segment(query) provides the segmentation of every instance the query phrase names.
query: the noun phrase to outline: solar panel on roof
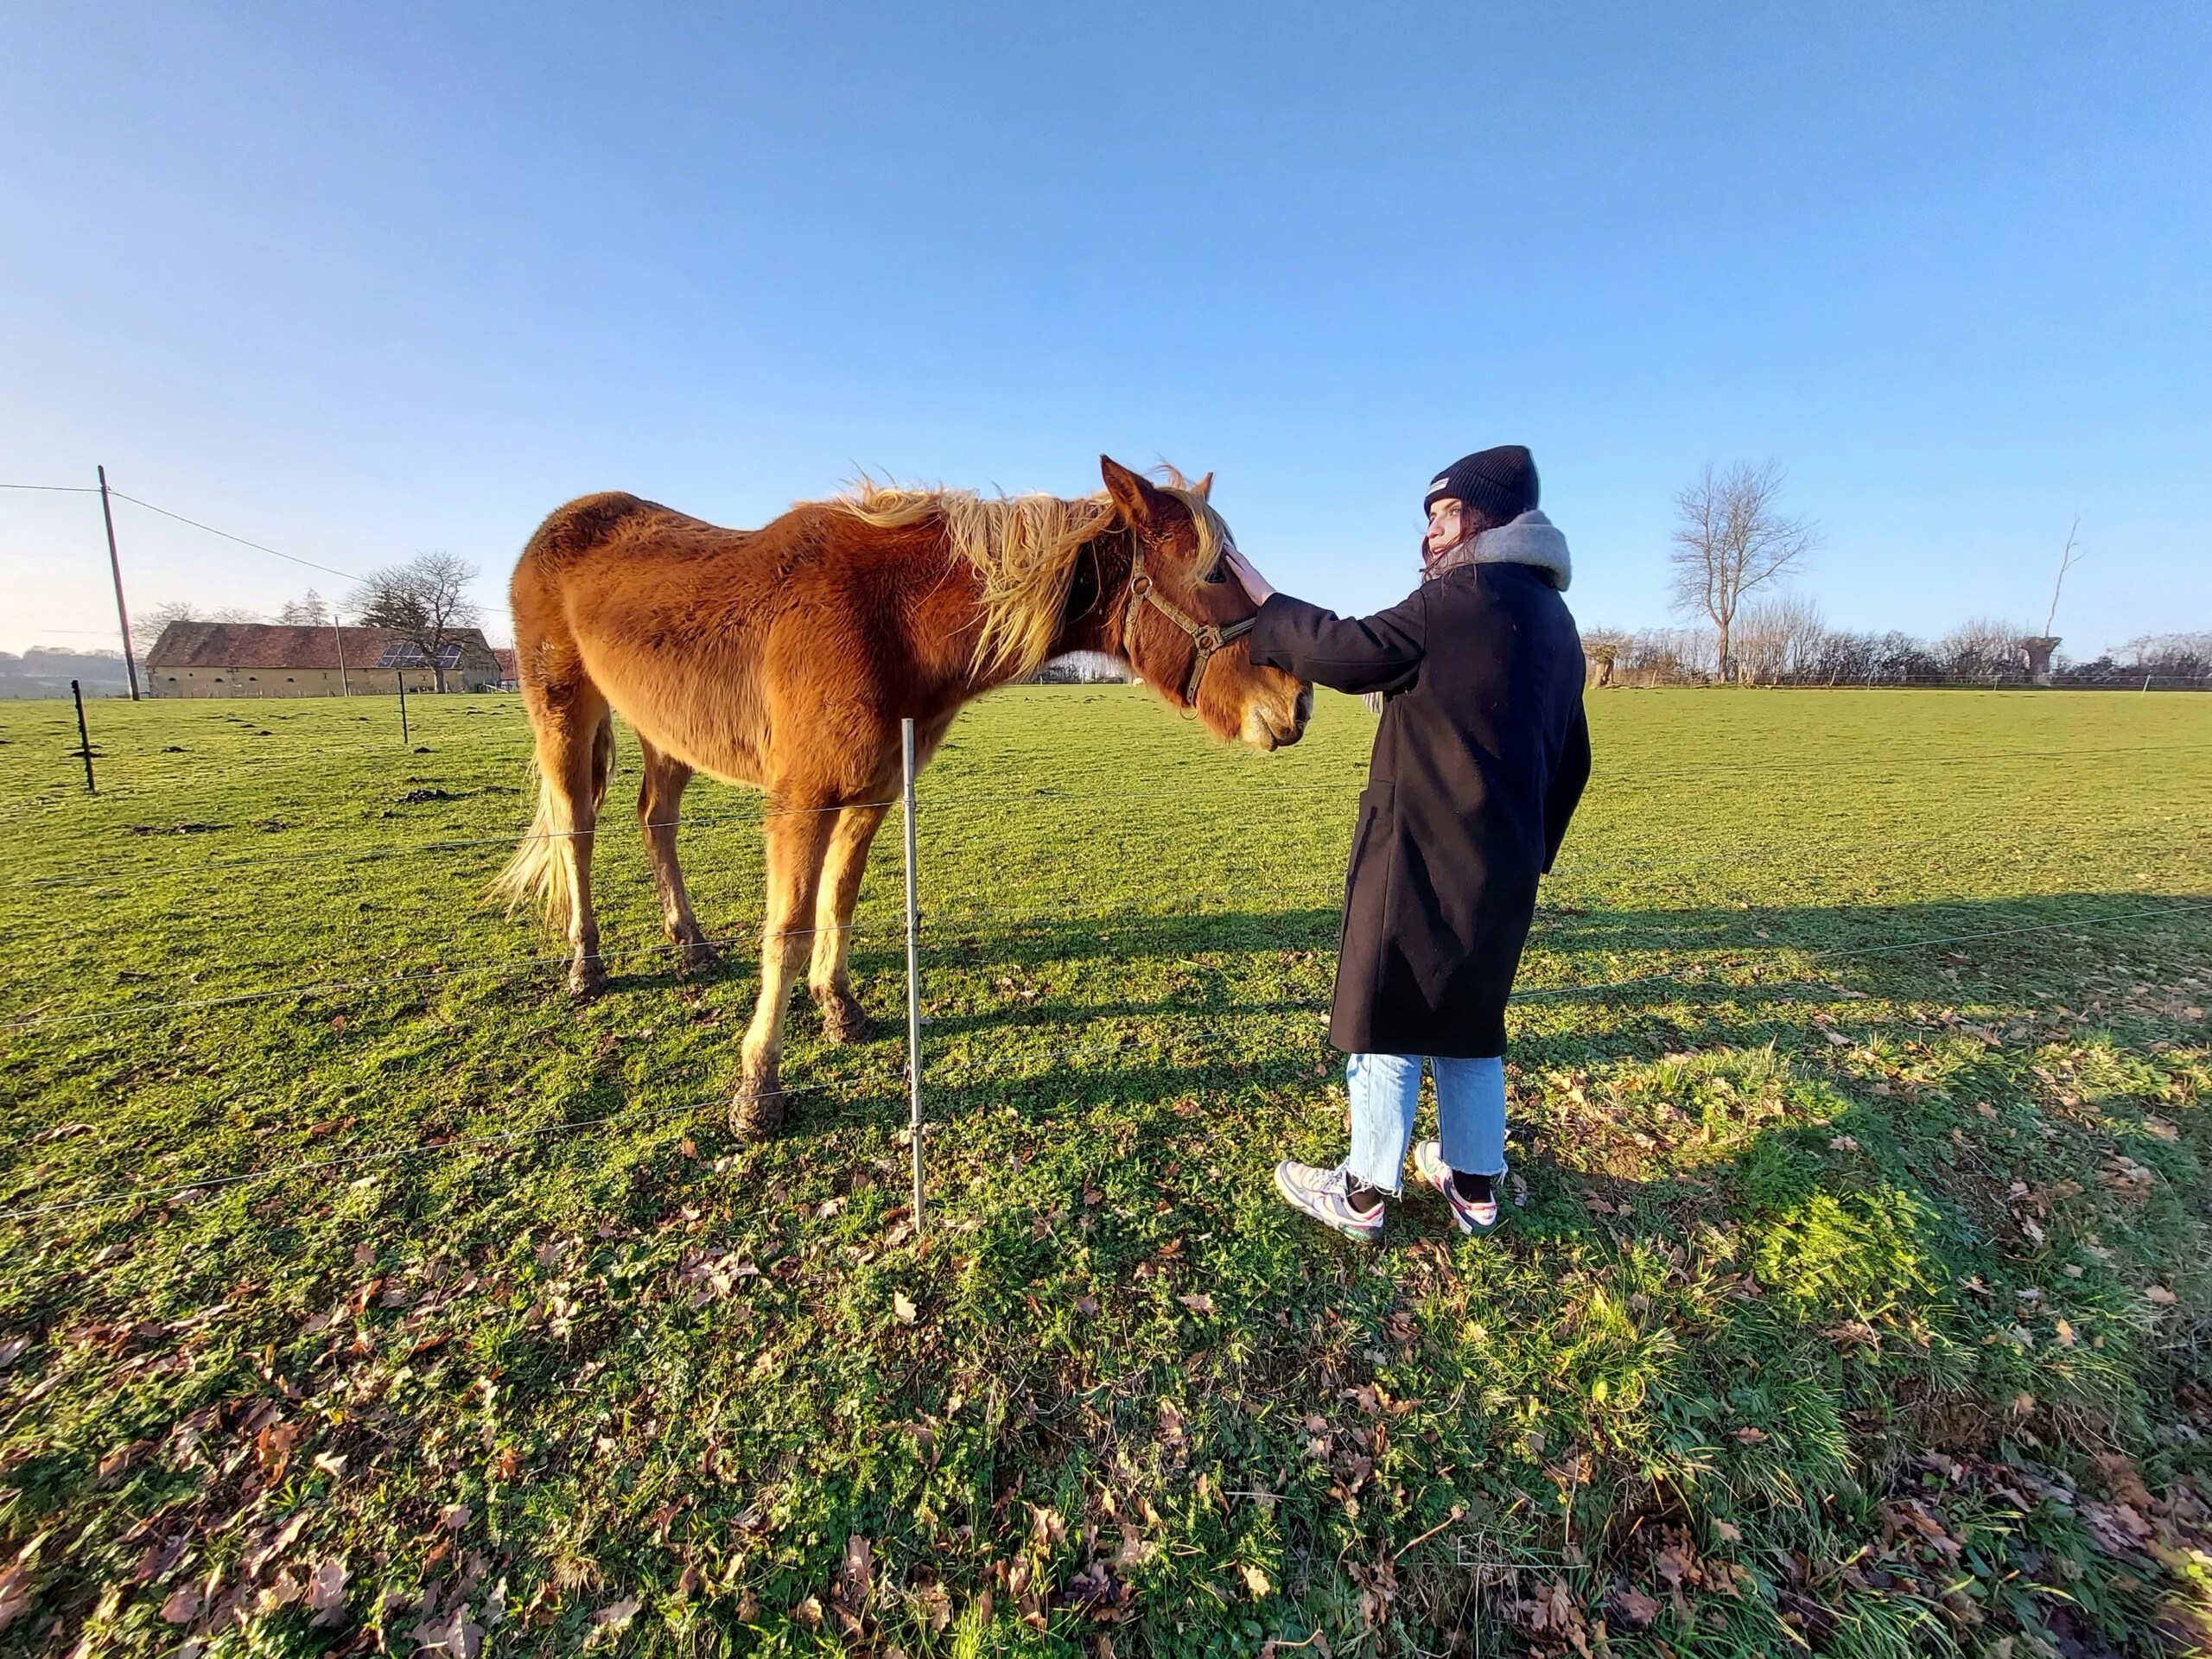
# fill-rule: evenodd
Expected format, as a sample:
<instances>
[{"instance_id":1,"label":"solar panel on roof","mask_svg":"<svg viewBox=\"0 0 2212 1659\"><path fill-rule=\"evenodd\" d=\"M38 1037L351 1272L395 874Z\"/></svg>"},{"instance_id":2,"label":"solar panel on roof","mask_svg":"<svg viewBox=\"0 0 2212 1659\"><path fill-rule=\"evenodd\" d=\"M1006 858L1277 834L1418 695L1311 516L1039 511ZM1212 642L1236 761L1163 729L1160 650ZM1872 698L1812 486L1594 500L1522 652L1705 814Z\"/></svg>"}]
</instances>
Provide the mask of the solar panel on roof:
<instances>
[{"instance_id":1,"label":"solar panel on roof","mask_svg":"<svg viewBox=\"0 0 2212 1659\"><path fill-rule=\"evenodd\" d=\"M430 659L418 645L411 641L395 641L386 645L375 666L379 669L397 669L430 666ZM440 646L436 658L437 667L450 670L458 666L463 648L458 642L448 642Z\"/></svg>"}]
</instances>

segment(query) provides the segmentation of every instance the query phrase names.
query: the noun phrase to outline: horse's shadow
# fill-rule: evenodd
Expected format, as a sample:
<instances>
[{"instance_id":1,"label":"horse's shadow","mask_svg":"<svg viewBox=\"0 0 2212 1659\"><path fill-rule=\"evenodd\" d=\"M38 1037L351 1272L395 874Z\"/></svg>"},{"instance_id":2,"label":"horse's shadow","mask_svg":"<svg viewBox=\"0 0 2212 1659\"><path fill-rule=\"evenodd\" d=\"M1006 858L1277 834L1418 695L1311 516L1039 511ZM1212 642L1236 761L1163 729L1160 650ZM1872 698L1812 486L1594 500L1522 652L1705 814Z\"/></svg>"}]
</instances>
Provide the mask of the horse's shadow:
<instances>
[{"instance_id":1,"label":"horse's shadow","mask_svg":"<svg viewBox=\"0 0 2212 1659\"><path fill-rule=\"evenodd\" d=\"M2120 950L2177 976L2212 956L2212 894L2082 891L2013 898L1816 906L1706 907L1541 914L1526 950L1512 1015L1512 1062L1522 1074L1648 1062L1670 1053L1770 1045L1821 1053L1838 1024L1914 1040L1929 1033L1905 1009L1939 1001L1986 1028L2031 1021L2056 1005L2125 1026L2158 1014L2109 979L2093 995L2088 982ZM923 935L924 1085L931 1114L956 1122L964 1112L1001 1106L1054 1115L1097 1103L1136 1111L1239 1091L1319 1095L1342 1078L1342 1058L1326 1047L1324 1025L1338 922L1332 909L1022 919L994 926L979 916L930 922ZM835 1109L798 1103L793 1126L902 1117L899 947L889 939L854 955L856 982L878 1014L877 1039L856 1051L861 1074L886 1084ZM802 993L786 1072L793 1085L839 1065L815 1034ZM1248 1023L1226 1030L1229 1017L1280 1016L1298 1035L1254 1052ZM1058 1049L1025 1061L1014 1057L1007 1039L1065 1031ZM1150 994L1113 995L1117 965L1151 987L1166 970L1175 982ZM1027 976L1071 963L1079 973L1039 995ZM1516 1120L1541 1138L1542 1123L1516 1105ZM639 986L669 977L656 965L634 976ZM715 978L736 979L730 952Z\"/></svg>"}]
</instances>

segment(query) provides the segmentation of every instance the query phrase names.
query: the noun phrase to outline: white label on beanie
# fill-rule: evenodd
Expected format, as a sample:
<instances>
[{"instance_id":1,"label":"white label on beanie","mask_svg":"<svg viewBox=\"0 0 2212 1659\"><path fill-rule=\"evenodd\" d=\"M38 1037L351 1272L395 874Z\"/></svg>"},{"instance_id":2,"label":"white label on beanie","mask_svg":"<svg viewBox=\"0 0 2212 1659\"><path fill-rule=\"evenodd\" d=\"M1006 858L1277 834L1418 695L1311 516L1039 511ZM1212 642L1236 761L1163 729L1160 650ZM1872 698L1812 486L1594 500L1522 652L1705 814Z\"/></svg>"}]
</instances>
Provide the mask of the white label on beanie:
<instances>
[{"instance_id":1,"label":"white label on beanie","mask_svg":"<svg viewBox=\"0 0 2212 1659\"><path fill-rule=\"evenodd\" d=\"M1440 488L1446 487L1449 482L1449 474L1443 475L1440 475L1433 480L1429 488L1432 492Z\"/></svg>"}]
</instances>

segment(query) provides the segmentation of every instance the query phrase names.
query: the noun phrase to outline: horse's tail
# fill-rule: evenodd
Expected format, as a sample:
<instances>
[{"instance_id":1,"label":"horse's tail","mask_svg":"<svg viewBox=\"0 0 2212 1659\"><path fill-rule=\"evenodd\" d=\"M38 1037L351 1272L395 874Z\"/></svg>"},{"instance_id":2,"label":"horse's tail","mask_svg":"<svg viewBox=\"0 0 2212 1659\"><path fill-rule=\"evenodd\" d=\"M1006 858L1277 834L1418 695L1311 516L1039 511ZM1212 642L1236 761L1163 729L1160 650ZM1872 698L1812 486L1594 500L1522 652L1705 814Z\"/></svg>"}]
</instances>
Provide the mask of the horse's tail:
<instances>
[{"instance_id":1,"label":"horse's tail","mask_svg":"<svg viewBox=\"0 0 2212 1659\"><path fill-rule=\"evenodd\" d=\"M575 832L567 824L551 779L539 766L537 807L531 824L509 861L490 886L487 896L504 900L510 916L524 907L537 906L553 930L567 935L575 919L577 897L570 877L571 864L563 855L563 842ZM612 769L614 740L611 711L602 715L592 736L592 782L594 824Z\"/></svg>"}]
</instances>

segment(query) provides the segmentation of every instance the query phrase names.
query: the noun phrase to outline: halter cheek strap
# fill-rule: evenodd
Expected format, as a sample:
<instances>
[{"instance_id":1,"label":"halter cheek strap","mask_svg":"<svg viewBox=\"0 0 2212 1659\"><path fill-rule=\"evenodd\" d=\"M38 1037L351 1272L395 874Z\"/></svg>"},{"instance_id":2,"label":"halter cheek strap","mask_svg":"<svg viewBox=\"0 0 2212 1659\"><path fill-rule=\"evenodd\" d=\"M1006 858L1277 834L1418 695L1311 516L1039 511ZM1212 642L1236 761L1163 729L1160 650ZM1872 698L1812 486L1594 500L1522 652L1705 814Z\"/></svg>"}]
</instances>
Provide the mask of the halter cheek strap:
<instances>
[{"instance_id":1,"label":"halter cheek strap","mask_svg":"<svg viewBox=\"0 0 2212 1659\"><path fill-rule=\"evenodd\" d=\"M1194 652L1183 690L1184 706L1194 708L1202 679L1212 657L1230 642L1252 630L1258 620L1256 615L1224 626L1195 619L1163 596L1146 567L1146 550L1141 534L1131 527L1133 553L1129 586L1130 601L1125 607L1122 645L1124 657L1134 664L1135 623L1141 607L1148 603L1174 622L1193 642Z\"/></svg>"}]
</instances>

